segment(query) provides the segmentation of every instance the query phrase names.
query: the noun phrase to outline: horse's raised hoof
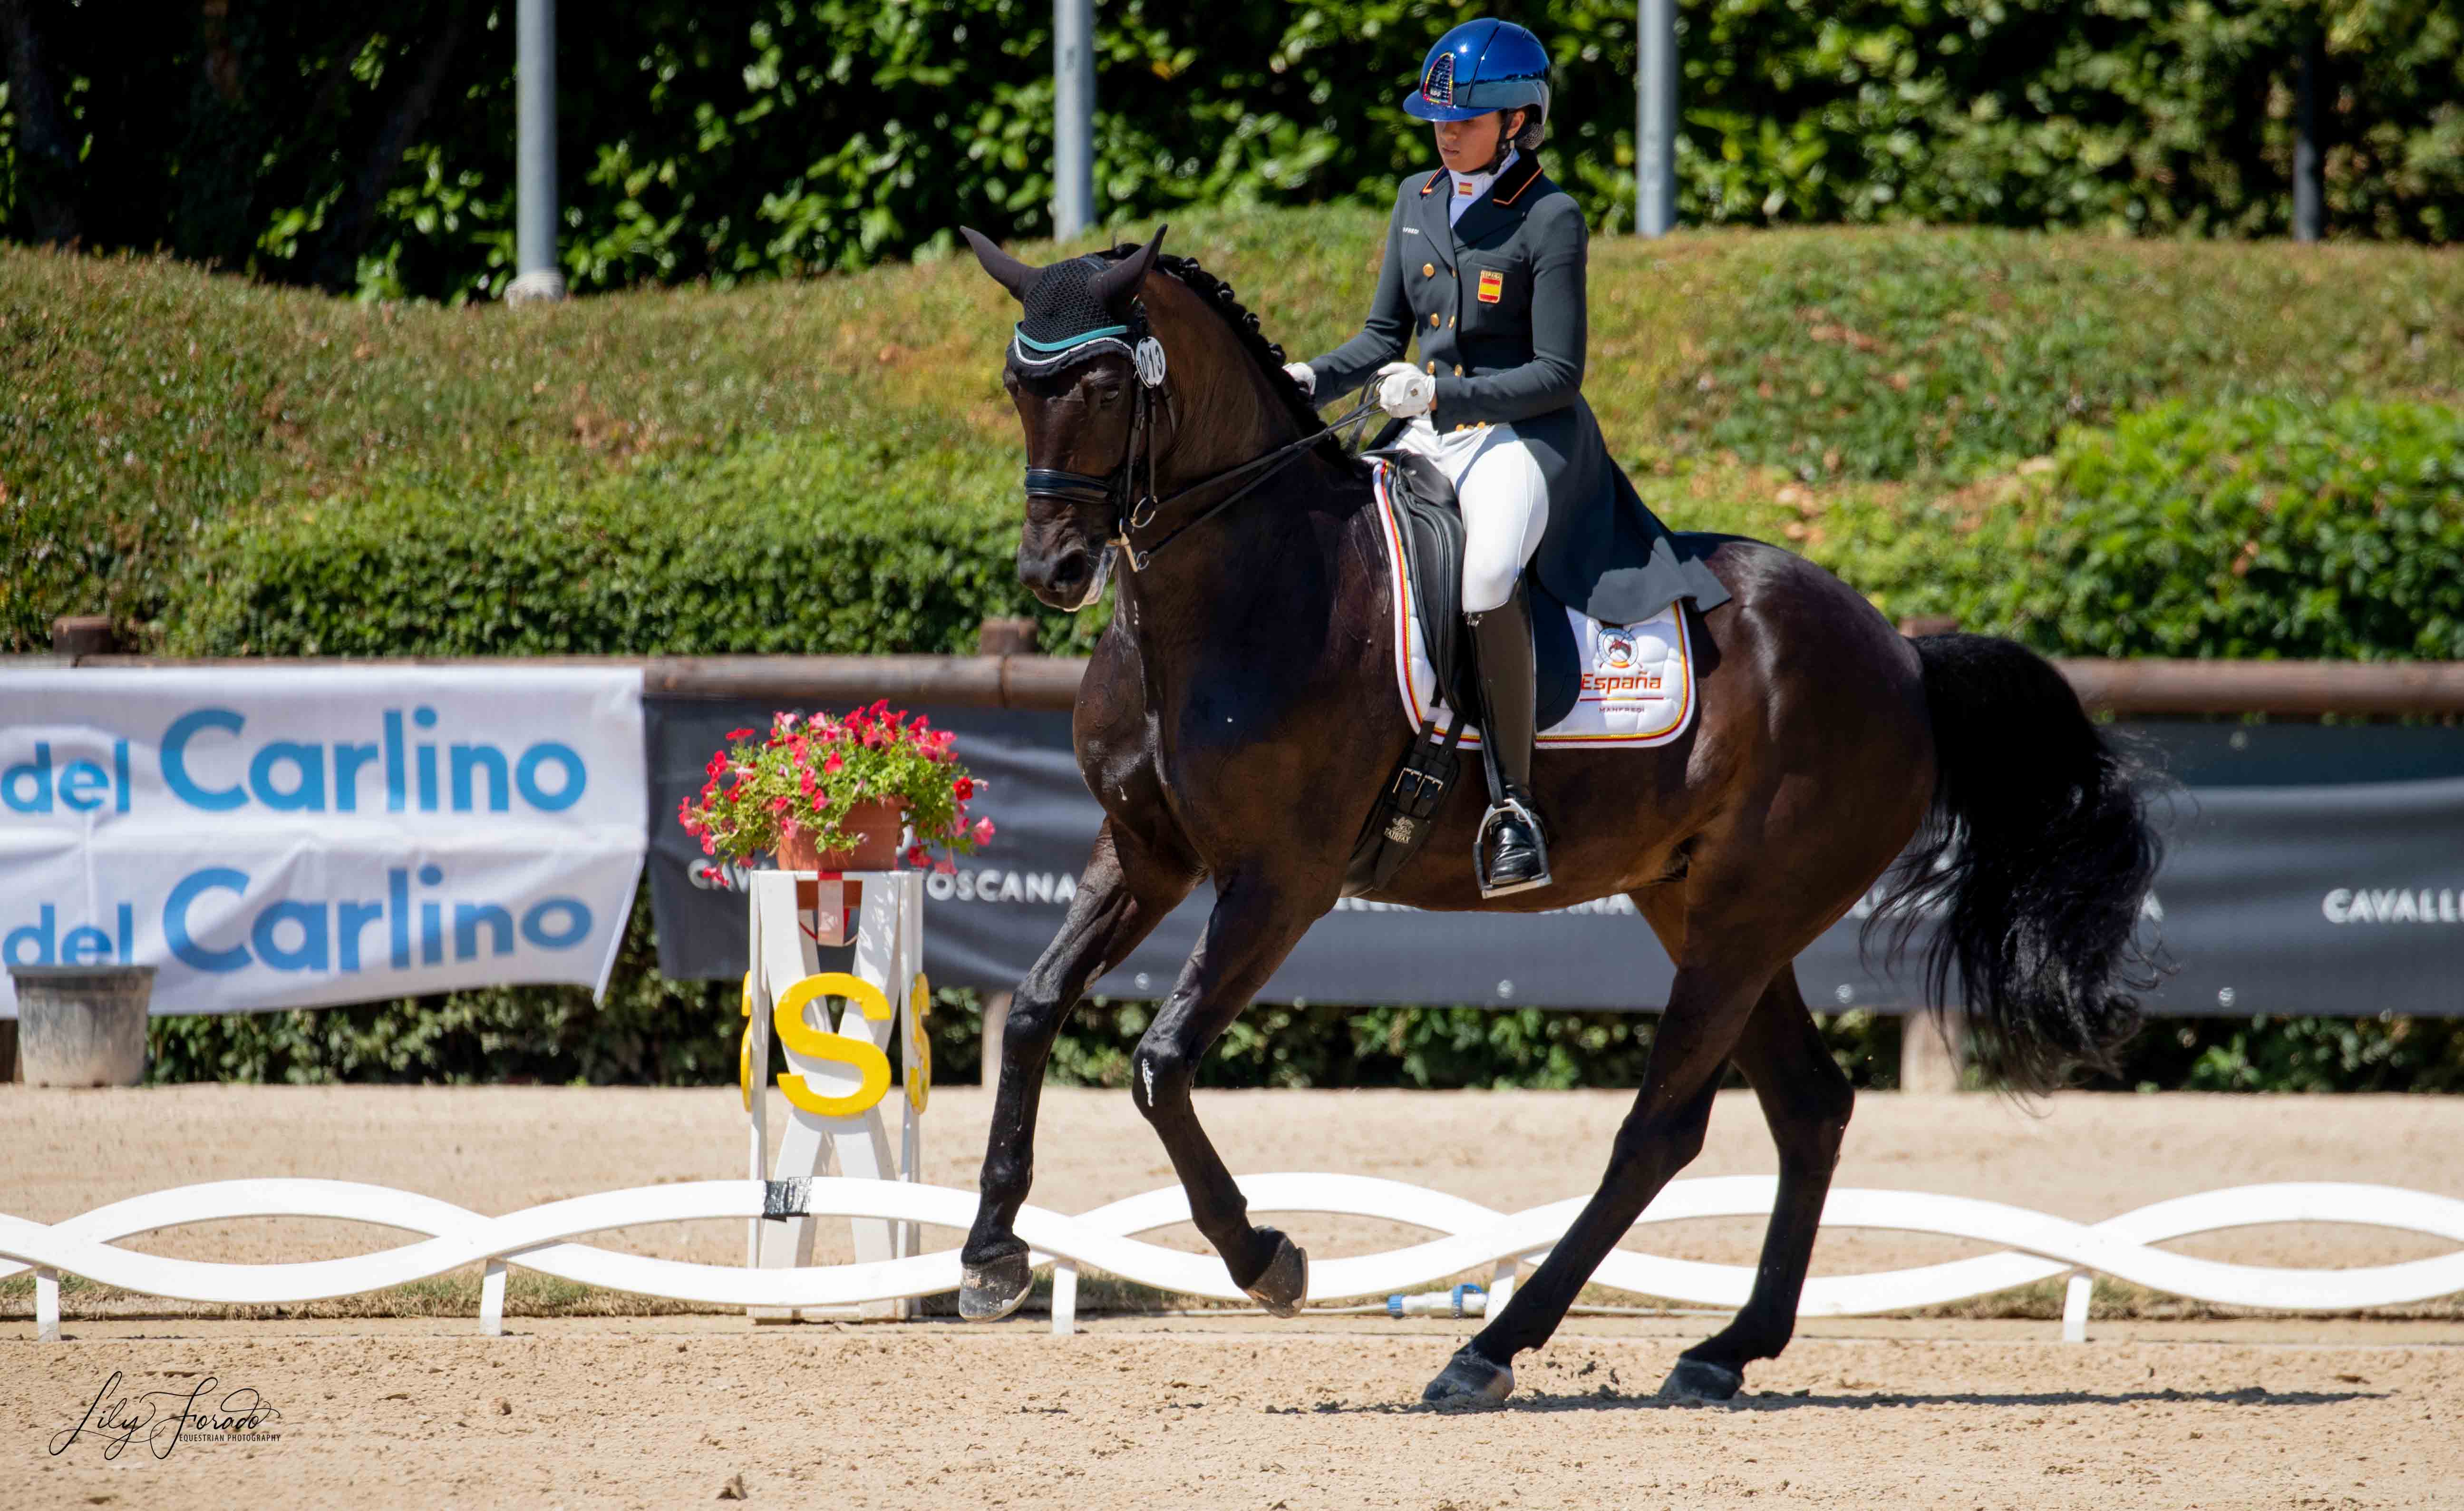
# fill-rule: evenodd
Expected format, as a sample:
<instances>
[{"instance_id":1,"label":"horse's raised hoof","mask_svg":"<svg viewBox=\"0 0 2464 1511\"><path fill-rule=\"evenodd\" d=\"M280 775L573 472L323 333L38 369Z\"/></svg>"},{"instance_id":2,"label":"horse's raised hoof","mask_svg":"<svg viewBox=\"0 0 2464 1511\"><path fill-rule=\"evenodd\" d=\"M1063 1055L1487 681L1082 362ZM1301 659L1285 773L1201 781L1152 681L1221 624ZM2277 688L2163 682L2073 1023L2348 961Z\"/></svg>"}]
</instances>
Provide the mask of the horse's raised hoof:
<instances>
[{"instance_id":1,"label":"horse's raised hoof","mask_svg":"<svg viewBox=\"0 0 2464 1511\"><path fill-rule=\"evenodd\" d=\"M965 1264L957 1306L962 1319L969 1322L993 1322L1007 1317L1019 1307L1032 1287L1032 1271L1025 1252L1002 1256L982 1265Z\"/></svg>"},{"instance_id":2,"label":"horse's raised hoof","mask_svg":"<svg viewBox=\"0 0 2464 1511\"><path fill-rule=\"evenodd\" d=\"M1660 1389L1660 1396L1681 1400L1704 1402L1726 1402L1736 1395L1743 1384L1742 1371L1704 1360L1682 1357Z\"/></svg>"},{"instance_id":3,"label":"horse's raised hoof","mask_svg":"<svg viewBox=\"0 0 2464 1511\"><path fill-rule=\"evenodd\" d=\"M1287 1319L1300 1314L1306 1297L1308 1280L1307 1253L1276 1229L1262 1229L1260 1233L1272 1234L1276 1241L1275 1255L1256 1281L1243 1289L1273 1317Z\"/></svg>"},{"instance_id":4,"label":"horse's raised hoof","mask_svg":"<svg viewBox=\"0 0 2464 1511\"><path fill-rule=\"evenodd\" d=\"M1454 1354L1445 1368L1423 1389L1422 1402L1444 1407L1486 1407L1502 1403L1513 1391L1514 1380L1510 1367L1488 1361L1466 1346Z\"/></svg>"}]
</instances>

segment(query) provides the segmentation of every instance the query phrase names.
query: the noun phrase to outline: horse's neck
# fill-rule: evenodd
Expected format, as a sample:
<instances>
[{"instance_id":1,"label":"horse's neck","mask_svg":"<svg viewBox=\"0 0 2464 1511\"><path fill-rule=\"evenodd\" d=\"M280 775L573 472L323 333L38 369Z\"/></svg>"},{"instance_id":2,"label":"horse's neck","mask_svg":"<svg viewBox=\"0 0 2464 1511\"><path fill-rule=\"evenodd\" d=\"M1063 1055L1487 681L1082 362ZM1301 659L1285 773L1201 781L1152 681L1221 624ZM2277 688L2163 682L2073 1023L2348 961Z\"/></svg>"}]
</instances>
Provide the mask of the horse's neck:
<instances>
[{"instance_id":1,"label":"horse's neck","mask_svg":"<svg viewBox=\"0 0 2464 1511\"><path fill-rule=\"evenodd\" d=\"M1145 570L1120 575L1114 621L1135 639L1153 691L1225 658L1248 660L1261 635L1329 621L1336 612L1349 540L1366 519L1375 498L1367 479L1310 457L1154 557Z\"/></svg>"}]
</instances>

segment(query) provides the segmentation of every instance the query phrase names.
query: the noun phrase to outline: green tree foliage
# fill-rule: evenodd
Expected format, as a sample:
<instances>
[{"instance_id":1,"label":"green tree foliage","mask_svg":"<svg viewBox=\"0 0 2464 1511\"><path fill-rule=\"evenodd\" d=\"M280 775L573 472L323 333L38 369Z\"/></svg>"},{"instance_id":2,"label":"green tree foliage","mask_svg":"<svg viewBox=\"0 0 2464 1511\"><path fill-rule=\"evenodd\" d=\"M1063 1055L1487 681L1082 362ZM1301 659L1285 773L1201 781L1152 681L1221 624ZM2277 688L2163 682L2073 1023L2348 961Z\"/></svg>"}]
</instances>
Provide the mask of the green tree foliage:
<instances>
[{"instance_id":1,"label":"green tree foliage","mask_svg":"<svg viewBox=\"0 0 2464 1511\"><path fill-rule=\"evenodd\" d=\"M2440 0L1690 0L1682 6L1681 213L1698 225L1922 220L2233 235L2278 234L2289 226L2295 60L2308 36L2324 35L2327 216L2338 234L2445 242L2464 232L2464 14ZM495 295L512 276L512 5L386 0L344 7L12 2L2 42L39 87L0 103L0 235L152 250L330 289L453 300ZM938 244L963 220L1004 237L1049 229L1050 7L1030 0L647 0L561 16L560 145L566 274L577 290L840 270ZM1138 224L1199 206L1384 202L1395 177L1429 160L1425 132L1394 108L1430 42L1477 10L1460 0L1243 0L1202 6L1122 0L1097 16L1099 203ZM1547 8L1502 6L1549 38L1558 66L1550 161L1602 230L1631 224L1636 42L1631 0L1563 0Z\"/></svg>"}]
</instances>

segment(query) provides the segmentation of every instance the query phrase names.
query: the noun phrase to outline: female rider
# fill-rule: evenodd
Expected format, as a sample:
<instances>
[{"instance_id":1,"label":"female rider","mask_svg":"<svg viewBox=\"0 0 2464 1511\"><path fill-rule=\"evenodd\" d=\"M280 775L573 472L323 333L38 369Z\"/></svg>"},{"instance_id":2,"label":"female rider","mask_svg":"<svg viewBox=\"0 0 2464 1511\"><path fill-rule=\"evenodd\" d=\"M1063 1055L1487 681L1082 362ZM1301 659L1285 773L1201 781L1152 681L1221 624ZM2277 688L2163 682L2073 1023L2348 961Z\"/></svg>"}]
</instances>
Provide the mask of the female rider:
<instances>
[{"instance_id":1,"label":"female rider","mask_svg":"<svg viewBox=\"0 0 2464 1511\"><path fill-rule=\"evenodd\" d=\"M1433 124L1441 170L1408 177L1399 188L1374 304L1361 332L1331 352L1286 368L1312 398L1327 401L1374 378L1373 399L1406 426L1397 444L1433 459L1454 479L1466 532L1461 600L1474 643L1482 704L1476 722L1498 759L1504 791L1483 821L1476 856L1484 897L1548 885L1546 840L1529 787L1535 721L1532 632L1521 571L1547 541L1575 545L1596 538L1614 500L1602 474L1615 472L1579 389L1585 365L1587 227L1573 200L1541 173L1536 157L1550 102L1548 52L1529 30L1485 18L1453 28L1433 48L1402 110ZM1412 336L1419 338L1422 366L1399 361Z\"/></svg>"}]
</instances>

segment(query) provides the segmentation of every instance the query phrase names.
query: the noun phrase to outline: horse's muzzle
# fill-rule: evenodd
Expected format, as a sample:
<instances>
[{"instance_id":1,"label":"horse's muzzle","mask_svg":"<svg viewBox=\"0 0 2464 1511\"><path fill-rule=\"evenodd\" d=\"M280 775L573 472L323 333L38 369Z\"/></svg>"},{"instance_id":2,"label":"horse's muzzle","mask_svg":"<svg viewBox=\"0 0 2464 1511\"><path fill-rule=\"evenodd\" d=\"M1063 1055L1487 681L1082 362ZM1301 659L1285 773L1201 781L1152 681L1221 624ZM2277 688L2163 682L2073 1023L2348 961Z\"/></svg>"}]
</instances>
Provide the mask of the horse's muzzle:
<instances>
[{"instance_id":1,"label":"horse's muzzle","mask_svg":"<svg viewBox=\"0 0 2464 1511\"><path fill-rule=\"evenodd\" d=\"M1100 596L1109 575L1111 553L1109 546L1095 550L1074 545L1046 556L1031 557L1023 552L1018 563L1021 581L1045 606L1072 612L1090 607Z\"/></svg>"}]
</instances>

